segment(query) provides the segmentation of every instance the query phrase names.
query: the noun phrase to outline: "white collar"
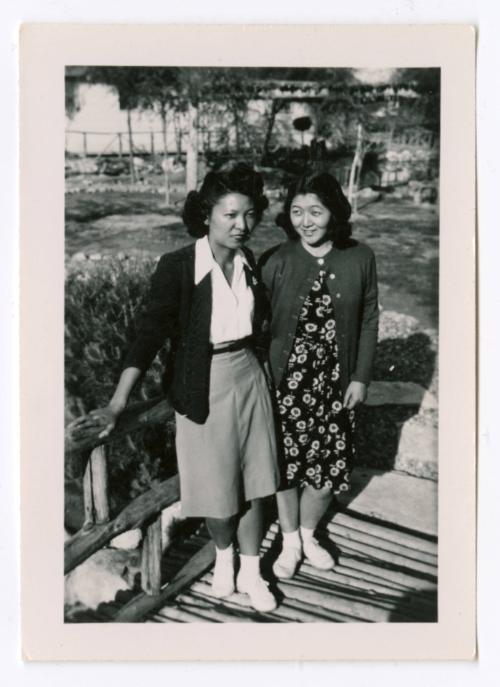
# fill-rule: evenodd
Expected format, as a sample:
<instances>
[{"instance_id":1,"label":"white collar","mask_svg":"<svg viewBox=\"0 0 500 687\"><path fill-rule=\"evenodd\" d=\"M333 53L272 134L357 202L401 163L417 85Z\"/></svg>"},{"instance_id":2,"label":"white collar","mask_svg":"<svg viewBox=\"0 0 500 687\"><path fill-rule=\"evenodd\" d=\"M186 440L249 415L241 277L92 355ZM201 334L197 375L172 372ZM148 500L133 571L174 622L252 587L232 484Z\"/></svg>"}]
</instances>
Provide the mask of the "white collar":
<instances>
[{"instance_id":1,"label":"white collar","mask_svg":"<svg viewBox=\"0 0 500 687\"><path fill-rule=\"evenodd\" d=\"M211 272L215 265L217 264L211 250L207 234L202 238L197 240L195 244L195 268L194 281L195 285L199 284L206 275ZM240 248L236 252L234 261L235 271L242 269L244 265L249 266L246 256Z\"/></svg>"}]
</instances>

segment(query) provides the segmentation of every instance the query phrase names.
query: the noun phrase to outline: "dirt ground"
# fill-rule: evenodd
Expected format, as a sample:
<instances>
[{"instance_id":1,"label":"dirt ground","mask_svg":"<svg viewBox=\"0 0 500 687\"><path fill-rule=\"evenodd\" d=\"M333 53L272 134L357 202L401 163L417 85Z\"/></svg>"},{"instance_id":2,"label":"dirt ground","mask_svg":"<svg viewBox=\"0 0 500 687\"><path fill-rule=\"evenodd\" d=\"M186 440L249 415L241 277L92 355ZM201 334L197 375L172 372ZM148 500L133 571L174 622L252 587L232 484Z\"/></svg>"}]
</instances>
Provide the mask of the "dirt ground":
<instances>
[{"instance_id":1,"label":"dirt ground","mask_svg":"<svg viewBox=\"0 0 500 687\"><path fill-rule=\"evenodd\" d=\"M417 317L423 329L438 327L439 235L438 213L434 207L418 206L407 200L386 198L361 208L360 216L353 221L353 237L371 246L376 255L382 308ZM66 254L68 259L76 253L110 255L117 254L155 256L178 248L192 241L185 231L180 216L180 204L167 209L162 203L162 196L157 193L133 193L121 191L83 192L66 195ZM273 222L280 209L280 203L273 202L249 242L257 257L266 249L284 240L284 233Z\"/></svg>"}]
</instances>

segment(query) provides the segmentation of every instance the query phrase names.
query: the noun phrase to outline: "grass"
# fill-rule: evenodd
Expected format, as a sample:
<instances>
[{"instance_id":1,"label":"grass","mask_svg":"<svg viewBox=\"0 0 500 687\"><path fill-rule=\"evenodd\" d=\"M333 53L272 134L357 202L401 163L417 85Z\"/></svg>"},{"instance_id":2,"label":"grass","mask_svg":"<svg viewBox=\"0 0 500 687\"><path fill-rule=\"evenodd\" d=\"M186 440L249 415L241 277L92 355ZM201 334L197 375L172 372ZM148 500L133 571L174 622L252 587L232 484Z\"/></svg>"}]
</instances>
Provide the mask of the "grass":
<instances>
[{"instance_id":1,"label":"grass","mask_svg":"<svg viewBox=\"0 0 500 687\"><path fill-rule=\"evenodd\" d=\"M408 201L386 199L361 209L362 217L353 220L353 236L371 246L376 253L382 304L384 308L415 316L421 321L424 328L437 328L438 320L439 231L437 214L433 208L416 206ZM68 194L66 200L66 251L69 256L77 252L115 255L119 252L137 256L152 257L178 248L192 241L182 225L179 207L165 208L161 194L153 193L127 193L118 191L92 193L87 192ZM254 232L249 245L258 257L263 251L284 240L284 233L273 223L281 204L272 203L261 223Z\"/></svg>"}]
</instances>

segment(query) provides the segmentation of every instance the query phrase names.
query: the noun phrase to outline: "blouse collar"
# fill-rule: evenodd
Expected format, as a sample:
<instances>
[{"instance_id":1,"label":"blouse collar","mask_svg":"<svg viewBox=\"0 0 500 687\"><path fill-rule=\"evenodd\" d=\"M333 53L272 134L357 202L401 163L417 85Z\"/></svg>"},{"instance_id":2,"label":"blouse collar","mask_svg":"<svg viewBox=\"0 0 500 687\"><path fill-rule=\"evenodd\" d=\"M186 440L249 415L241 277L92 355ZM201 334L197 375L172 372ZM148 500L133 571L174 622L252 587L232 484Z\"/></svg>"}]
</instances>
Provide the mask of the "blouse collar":
<instances>
[{"instance_id":1,"label":"blouse collar","mask_svg":"<svg viewBox=\"0 0 500 687\"><path fill-rule=\"evenodd\" d=\"M196 286L204 279L206 275L210 273L216 264L215 259L211 250L207 234L202 238L197 240L195 244L195 261L194 282ZM245 254L238 248L235 253L234 262L235 271L241 270L245 267L250 268Z\"/></svg>"}]
</instances>

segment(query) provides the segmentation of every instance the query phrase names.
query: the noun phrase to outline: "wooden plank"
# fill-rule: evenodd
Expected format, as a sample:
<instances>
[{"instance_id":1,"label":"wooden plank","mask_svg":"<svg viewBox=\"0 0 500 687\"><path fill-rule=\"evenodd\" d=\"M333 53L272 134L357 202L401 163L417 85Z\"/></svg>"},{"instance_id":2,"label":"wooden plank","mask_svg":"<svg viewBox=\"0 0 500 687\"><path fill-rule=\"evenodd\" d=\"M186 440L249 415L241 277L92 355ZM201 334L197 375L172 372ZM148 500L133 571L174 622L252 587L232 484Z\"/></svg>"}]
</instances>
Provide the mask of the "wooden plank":
<instances>
[{"instance_id":1,"label":"wooden plank","mask_svg":"<svg viewBox=\"0 0 500 687\"><path fill-rule=\"evenodd\" d=\"M338 523L336 515L332 521L327 523L323 530L331 534L330 539L335 541L335 532L347 539L352 539L353 543L357 541L364 543L413 559L437 566L437 555L406 546L396 541L391 540L387 538L382 538L370 532L365 532L361 526L346 526L345 521L352 525L353 517ZM268 535L278 535L279 531L279 526L276 522L269 526Z\"/></svg>"},{"instance_id":2,"label":"wooden plank","mask_svg":"<svg viewBox=\"0 0 500 687\"><path fill-rule=\"evenodd\" d=\"M277 585L281 591L286 597L305 602L312 606L335 612L339 612L352 617L356 620L366 620L374 622L387 622L391 611L387 608L381 608L366 602L344 597L334 594L327 595L298 581L295 577L292 581L281 582Z\"/></svg>"},{"instance_id":3,"label":"wooden plank","mask_svg":"<svg viewBox=\"0 0 500 687\"><path fill-rule=\"evenodd\" d=\"M369 569L361 570L355 566L355 561L351 567L344 564L345 559L342 557L334 570L340 574L344 574L355 580L361 579L371 583L384 585L387 589L391 589L405 593L416 588L412 584L414 577L407 580L404 579L404 572L400 575L386 575L386 570L373 566L371 567L380 574L375 574L371 571L369 566L365 566Z\"/></svg>"},{"instance_id":4,"label":"wooden plank","mask_svg":"<svg viewBox=\"0 0 500 687\"><path fill-rule=\"evenodd\" d=\"M420 588L428 588L433 583L412 576L410 572L406 573L402 571L386 569L376 564L376 559L367 559L354 545L350 547L343 546L342 551L338 557L335 571L339 570L339 565L344 566L349 573L358 577L371 576L374 582L387 585L389 583L397 588L405 590ZM320 577L323 573L312 567L304 560L299 567L299 572L305 571L309 570L310 573ZM263 551L266 552L274 545L274 536L266 536L263 542ZM359 560L361 555L363 555L363 561Z\"/></svg>"},{"instance_id":5,"label":"wooden plank","mask_svg":"<svg viewBox=\"0 0 500 687\"><path fill-rule=\"evenodd\" d=\"M364 532L360 529L355 529L333 521L327 524L327 530L332 540L335 541L335 536L338 535L345 539L351 540L354 546L357 543L363 543L394 554L402 556L408 559L427 564L437 568L437 556L426 552L404 546L396 542L392 542L387 539L383 539L370 533Z\"/></svg>"},{"instance_id":6,"label":"wooden plank","mask_svg":"<svg viewBox=\"0 0 500 687\"><path fill-rule=\"evenodd\" d=\"M113 622L138 622L151 613L165 605L168 601L172 599L181 591L189 587L191 583L201 575L213 564L215 557L215 548L211 540L193 556L189 561L177 574L172 581L163 588L158 595L153 596L149 596L143 593L134 598L131 602L122 608L115 618Z\"/></svg>"},{"instance_id":7,"label":"wooden plank","mask_svg":"<svg viewBox=\"0 0 500 687\"><path fill-rule=\"evenodd\" d=\"M94 507L92 491L92 485L91 464L89 460L85 468L83 480L83 497L84 519L82 530L87 531L95 524L94 511Z\"/></svg>"},{"instance_id":8,"label":"wooden plank","mask_svg":"<svg viewBox=\"0 0 500 687\"><path fill-rule=\"evenodd\" d=\"M337 534L332 538L340 550L347 548L374 560L380 560L392 565L402 568L408 571L417 571L434 578L438 575L436 566L432 565L389 552L374 546L359 542L353 543L351 540Z\"/></svg>"},{"instance_id":9,"label":"wooden plank","mask_svg":"<svg viewBox=\"0 0 500 687\"><path fill-rule=\"evenodd\" d=\"M339 564L354 571L369 572L382 578L394 581L405 585L411 589L428 590L434 586L434 582L412 575L410 571L406 572L392 569L382 566L380 561L378 565L373 559L365 558L362 559L358 551L345 546L342 551L338 559Z\"/></svg>"},{"instance_id":10,"label":"wooden plank","mask_svg":"<svg viewBox=\"0 0 500 687\"><path fill-rule=\"evenodd\" d=\"M380 582L376 582L372 579L367 579L364 576L354 577L341 571L336 567L330 571L319 571L307 565L303 564L300 569L300 575L306 578L313 580L321 579L330 585L343 585L355 591L362 590L371 593L379 593L396 599L403 598L408 591L408 588L398 589L394 588Z\"/></svg>"},{"instance_id":11,"label":"wooden plank","mask_svg":"<svg viewBox=\"0 0 500 687\"><path fill-rule=\"evenodd\" d=\"M95 515L95 522L99 524L109 521L108 486L107 457L106 459L106 446L101 445L93 449L89 461L91 477L93 506Z\"/></svg>"},{"instance_id":12,"label":"wooden plank","mask_svg":"<svg viewBox=\"0 0 500 687\"><path fill-rule=\"evenodd\" d=\"M161 619L160 622L165 622L198 623L203 623L216 622L218 621L213 621L176 605L172 605L170 606L166 606L155 614L155 618Z\"/></svg>"},{"instance_id":13,"label":"wooden plank","mask_svg":"<svg viewBox=\"0 0 500 687\"><path fill-rule=\"evenodd\" d=\"M146 531L142 544L141 569L141 587L143 591L150 595L154 595L159 593L161 586L161 559L162 555L161 540L161 513L147 526Z\"/></svg>"},{"instance_id":14,"label":"wooden plank","mask_svg":"<svg viewBox=\"0 0 500 687\"><path fill-rule=\"evenodd\" d=\"M229 617L225 620L230 621L235 613L244 614L255 621L262 619L283 622L331 622L339 620L339 615L331 611L313 607L300 601L294 600L294 604L290 605L290 600L285 597L276 610L266 613L259 613L252 608L248 595L236 592L229 597L217 601L221 609L226 609ZM207 575L192 585L190 592L198 594L205 598L214 600L210 593L211 581L211 576Z\"/></svg>"},{"instance_id":15,"label":"wooden plank","mask_svg":"<svg viewBox=\"0 0 500 687\"><path fill-rule=\"evenodd\" d=\"M354 529L358 529L379 538L398 543L403 546L437 556L437 542L405 532L395 528L385 526L361 519L352 515L347 511L345 512L336 512L331 521L333 524L337 523Z\"/></svg>"},{"instance_id":16,"label":"wooden plank","mask_svg":"<svg viewBox=\"0 0 500 687\"><path fill-rule=\"evenodd\" d=\"M98 525L87 531L82 530L65 542L65 565L64 572L67 573L109 542L117 535L140 526L150 518L179 499L179 479L177 475L154 487L131 502L124 509L114 520L102 525Z\"/></svg>"},{"instance_id":17,"label":"wooden plank","mask_svg":"<svg viewBox=\"0 0 500 687\"><path fill-rule=\"evenodd\" d=\"M247 615L236 614L229 612L224 605L222 600L218 600L216 605L213 599L208 599L206 596L192 592L182 594L177 597L176 602L179 607L185 610L191 611L212 622L224 622L249 623L255 621L251 614Z\"/></svg>"}]
</instances>

